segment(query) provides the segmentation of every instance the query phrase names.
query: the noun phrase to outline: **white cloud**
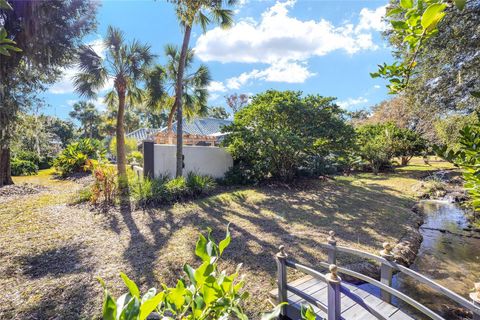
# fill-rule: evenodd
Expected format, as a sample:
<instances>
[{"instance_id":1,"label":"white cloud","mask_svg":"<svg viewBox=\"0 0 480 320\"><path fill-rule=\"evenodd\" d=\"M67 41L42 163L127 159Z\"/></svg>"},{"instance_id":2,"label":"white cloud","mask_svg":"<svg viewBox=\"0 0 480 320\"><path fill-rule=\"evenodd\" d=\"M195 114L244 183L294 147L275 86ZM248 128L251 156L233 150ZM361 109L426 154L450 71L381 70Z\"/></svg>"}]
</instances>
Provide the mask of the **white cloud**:
<instances>
[{"instance_id":1,"label":"white cloud","mask_svg":"<svg viewBox=\"0 0 480 320\"><path fill-rule=\"evenodd\" d=\"M280 61L263 70L255 69L249 72L245 72L236 77L230 78L226 80L226 87L232 90L236 90L246 84L251 80L261 80L269 82L301 83L305 82L307 79L315 74L310 72L306 66L295 62Z\"/></svg>"},{"instance_id":2,"label":"white cloud","mask_svg":"<svg viewBox=\"0 0 480 320\"><path fill-rule=\"evenodd\" d=\"M226 92L227 90L225 86L222 82L218 81L211 81L207 89L208 89L209 92Z\"/></svg>"},{"instance_id":3,"label":"white cloud","mask_svg":"<svg viewBox=\"0 0 480 320\"><path fill-rule=\"evenodd\" d=\"M305 60L314 56L322 56L337 50L342 50L350 54L369 49L375 50L377 47L373 42L371 33L362 31L378 30L380 25L376 18L382 12L381 8L374 10L363 9L360 13L360 23L356 27L352 24L344 24L337 26L325 19L315 20L302 20L289 16L289 10L296 2L292 0L282 2L278 1L262 14L260 22L256 22L252 19L247 19L237 22L232 28L224 29L217 27L200 36L196 42L195 51L198 57L204 61L256 63L274 63L280 59L287 60Z\"/></svg>"},{"instance_id":4,"label":"white cloud","mask_svg":"<svg viewBox=\"0 0 480 320\"><path fill-rule=\"evenodd\" d=\"M274 82L302 83L315 74L309 70L306 62L313 57L323 56L339 50L354 54L362 50L375 50L379 47L373 41L373 31L379 31L384 29L384 24L381 19L385 11L385 6L372 10L364 8L360 11L358 26L351 23L343 23L336 26L326 19L314 20L301 20L289 15L289 11L295 4L297 0L278 1L263 13L258 21L251 17L244 18L228 29L217 27L200 36L196 42L195 53L202 61L217 61L223 63L235 62L240 63L259 63L268 65L263 69L256 68L226 80L222 85L216 81L211 88L236 90L254 80L258 80Z\"/></svg>"},{"instance_id":5,"label":"white cloud","mask_svg":"<svg viewBox=\"0 0 480 320\"><path fill-rule=\"evenodd\" d=\"M54 84L49 88L49 92L55 94L60 94L71 93L75 91L75 88L73 82L73 77L80 71L76 65L63 69L63 74L61 78ZM105 57L105 50L102 39L97 39L89 43L86 45L90 45L97 54L103 58ZM108 79L108 80L104 87L98 91L102 92L113 88L113 79Z\"/></svg>"},{"instance_id":6,"label":"white cloud","mask_svg":"<svg viewBox=\"0 0 480 320\"><path fill-rule=\"evenodd\" d=\"M379 85L374 85L374 89L380 89L381 86Z\"/></svg>"},{"instance_id":7,"label":"white cloud","mask_svg":"<svg viewBox=\"0 0 480 320\"><path fill-rule=\"evenodd\" d=\"M353 98L349 98L345 100L338 101L337 104L341 107L345 109L349 109L349 108L364 104L368 103L369 100L367 98L360 96L361 97Z\"/></svg>"},{"instance_id":8,"label":"white cloud","mask_svg":"<svg viewBox=\"0 0 480 320\"><path fill-rule=\"evenodd\" d=\"M371 30L380 31L384 31L387 27L387 23L383 18L386 13L386 6L382 6L374 10L370 10L367 8L363 8L360 12L360 19L359 23L355 29L356 32L360 32L364 30L368 31Z\"/></svg>"}]
</instances>

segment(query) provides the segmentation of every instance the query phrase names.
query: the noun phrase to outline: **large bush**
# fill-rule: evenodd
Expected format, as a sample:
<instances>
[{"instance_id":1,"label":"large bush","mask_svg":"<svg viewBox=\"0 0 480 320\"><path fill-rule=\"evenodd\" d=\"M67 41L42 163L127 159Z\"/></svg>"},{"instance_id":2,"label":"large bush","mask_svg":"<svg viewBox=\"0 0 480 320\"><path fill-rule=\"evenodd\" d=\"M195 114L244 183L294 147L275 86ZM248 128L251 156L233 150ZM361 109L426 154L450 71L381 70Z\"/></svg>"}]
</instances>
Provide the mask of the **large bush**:
<instances>
[{"instance_id":1,"label":"large bush","mask_svg":"<svg viewBox=\"0 0 480 320\"><path fill-rule=\"evenodd\" d=\"M16 158L13 158L11 162L11 174L14 176L22 176L33 175L37 174L38 170L38 166L33 162L32 161L24 160Z\"/></svg>"},{"instance_id":2,"label":"large bush","mask_svg":"<svg viewBox=\"0 0 480 320\"><path fill-rule=\"evenodd\" d=\"M54 166L59 173L64 176L77 172L80 172L84 170L88 160L97 160L102 159L105 155L105 151L100 141L94 139L90 139L82 139L76 142L69 144L54 161Z\"/></svg>"},{"instance_id":3,"label":"large bush","mask_svg":"<svg viewBox=\"0 0 480 320\"><path fill-rule=\"evenodd\" d=\"M352 127L345 122L343 110L334 104L334 98L315 95L302 96L300 91L277 91L271 90L264 93L254 96L250 105L235 114L234 123L223 130L230 133L224 143L234 158L236 164L226 178L240 182L254 182L270 178L287 181L292 179L300 172L319 174L324 173L334 162L337 156L344 153L353 143L354 131Z\"/></svg>"},{"instance_id":4,"label":"large bush","mask_svg":"<svg viewBox=\"0 0 480 320\"><path fill-rule=\"evenodd\" d=\"M368 162L373 172L377 174L382 167L389 167L392 157L400 157L402 165L406 165L413 156L422 154L426 149L426 141L417 133L409 129L397 127L394 123L381 123L383 124L364 125L357 128L357 145L358 151L363 160Z\"/></svg>"}]
</instances>

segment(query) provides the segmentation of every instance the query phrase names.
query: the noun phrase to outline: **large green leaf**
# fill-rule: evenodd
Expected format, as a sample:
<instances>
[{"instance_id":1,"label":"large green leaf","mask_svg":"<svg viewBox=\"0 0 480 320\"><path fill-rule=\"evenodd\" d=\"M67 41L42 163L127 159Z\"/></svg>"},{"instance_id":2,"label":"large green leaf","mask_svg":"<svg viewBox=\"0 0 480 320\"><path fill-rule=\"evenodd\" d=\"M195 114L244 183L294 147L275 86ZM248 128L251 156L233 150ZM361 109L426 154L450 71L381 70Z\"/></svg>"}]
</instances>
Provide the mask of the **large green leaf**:
<instances>
[{"instance_id":1,"label":"large green leaf","mask_svg":"<svg viewBox=\"0 0 480 320\"><path fill-rule=\"evenodd\" d=\"M206 249L207 244L207 240L201 233L197 242L195 250L195 254L203 260L201 261L210 261L210 257L207 252Z\"/></svg>"},{"instance_id":2,"label":"large green leaf","mask_svg":"<svg viewBox=\"0 0 480 320\"><path fill-rule=\"evenodd\" d=\"M400 0L400 6L405 9L409 9L413 7L413 0Z\"/></svg>"},{"instance_id":3,"label":"large green leaf","mask_svg":"<svg viewBox=\"0 0 480 320\"><path fill-rule=\"evenodd\" d=\"M280 312L281 312L283 306L287 305L289 303L283 302L285 303L278 304L271 312L262 314L261 319L262 320L272 320L276 319L280 316Z\"/></svg>"},{"instance_id":4,"label":"large green leaf","mask_svg":"<svg viewBox=\"0 0 480 320\"><path fill-rule=\"evenodd\" d=\"M117 311L116 304L113 298L109 293L106 287L105 283L102 279L98 277L97 279L100 283L102 286L104 290L104 299L102 307L102 316L103 320L115 320L116 318L116 313Z\"/></svg>"},{"instance_id":5,"label":"large green leaf","mask_svg":"<svg viewBox=\"0 0 480 320\"><path fill-rule=\"evenodd\" d=\"M137 286L134 281L131 280L126 274L122 273L120 273L120 275L128 289L129 289L131 295L139 299L140 299L140 292Z\"/></svg>"},{"instance_id":6,"label":"large green leaf","mask_svg":"<svg viewBox=\"0 0 480 320\"><path fill-rule=\"evenodd\" d=\"M223 251L228 247L231 241L231 237L229 229L229 225L227 225L227 229L225 238L221 241L220 240L219 247L219 254L222 255Z\"/></svg>"},{"instance_id":7,"label":"large green leaf","mask_svg":"<svg viewBox=\"0 0 480 320\"><path fill-rule=\"evenodd\" d=\"M143 320L147 318L157 307L162 301L164 299L165 293L163 292L158 293L158 294L151 298L146 301L142 302L141 306L140 307L140 313L139 320Z\"/></svg>"},{"instance_id":8,"label":"large green leaf","mask_svg":"<svg viewBox=\"0 0 480 320\"><path fill-rule=\"evenodd\" d=\"M443 3L434 3L427 7L427 8L423 14L421 20L421 24L424 30L430 31L436 28L437 24L442 20L445 15L444 11L447 5Z\"/></svg>"}]
</instances>

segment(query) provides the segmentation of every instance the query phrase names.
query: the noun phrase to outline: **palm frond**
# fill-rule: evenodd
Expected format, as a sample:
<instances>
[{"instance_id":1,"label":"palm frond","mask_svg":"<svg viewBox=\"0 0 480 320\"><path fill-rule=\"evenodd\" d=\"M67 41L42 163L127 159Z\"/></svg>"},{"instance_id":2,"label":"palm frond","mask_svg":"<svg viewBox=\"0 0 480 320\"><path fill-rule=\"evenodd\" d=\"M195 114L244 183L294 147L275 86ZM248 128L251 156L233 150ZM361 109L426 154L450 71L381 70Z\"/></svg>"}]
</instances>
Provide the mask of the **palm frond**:
<instances>
[{"instance_id":1,"label":"palm frond","mask_svg":"<svg viewBox=\"0 0 480 320\"><path fill-rule=\"evenodd\" d=\"M119 52L122 46L124 45L125 37L124 33L119 29L112 26L109 26L107 30L107 35L105 39L104 40L105 45L108 50L115 52Z\"/></svg>"},{"instance_id":2,"label":"palm frond","mask_svg":"<svg viewBox=\"0 0 480 320\"><path fill-rule=\"evenodd\" d=\"M218 23L221 27L222 28L228 28L232 26L234 21L233 16L234 18L234 11L229 9L225 9L220 7L217 7L211 10L212 21L213 20Z\"/></svg>"},{"instance_id":3,"label":"palm frond","mask_svg":"<svg viewBox=\"0 0 480 320\"><path fill-rule=\"evenodd\" d=\"M104 104L105 102L107 106L112 109L117 107L116 106L118 105L118 101L117 94L114 90L110 90L106 95L104 98Z\"/></svg>"},{"instance_id":4,"label":"palm frond","mask_svg":"<svg viewBox=\"0 0 480 320\"><path fill-rule=\"evenodd\" d=\"M148 109L157 110L164 101L166 94L166 90L165 86L167 73L161 65L157 65L146 75L146 81L145 85L146 89L146 100L145 102Z\"/></svg>"},{"instance_id":5,"label":"palm frond","mask_svg":"<svg viewBox=\"0 0 480 320\"><path fill-rule=\"evenodd\" d=\"M83 45L79 47L78 56L78 61L77 65L80 71L80 73L74 76L73 79L75 88L82 96L93 97L96 91L102 88L108 79L107 71L104 67L102 58L95 52L91 46Z\"/></svg>"},{"instance_id":6,"label":"palm frond","mask_svg":"<svg viewBox=\"0 0 480 320\"><path fill-rule=\"evenodd\" d=\"M197 16L196 21L197 22L199 23L204 33L208 30L207 29L208 26L211 22L210 18L205 14L201 11L200 11Z\"/></svg>"}]
</instances>

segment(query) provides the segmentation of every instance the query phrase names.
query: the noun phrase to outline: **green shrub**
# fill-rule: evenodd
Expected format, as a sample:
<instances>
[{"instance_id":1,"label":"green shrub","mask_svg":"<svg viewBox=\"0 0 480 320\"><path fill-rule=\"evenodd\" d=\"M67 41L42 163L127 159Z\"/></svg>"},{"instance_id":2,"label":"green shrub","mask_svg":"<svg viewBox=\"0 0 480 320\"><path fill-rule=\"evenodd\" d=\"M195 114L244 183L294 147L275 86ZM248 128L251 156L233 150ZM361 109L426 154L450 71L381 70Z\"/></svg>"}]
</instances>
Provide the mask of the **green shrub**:
<instances>
[{"instance_id":1,"label":"green shrub","mask_svg":"<svg viewBox=\"0 0 480 320\"><path fill-rule=\"evenodd\" d=\"M224 132L230 132L225 139L224 144L232 155L235 163L226 180L235 180L239 182L255 182L271 178L288 181L292 179L302 171L314 174L323 174L322 169L327 167L326 163L333 162L338 155L343 153L354 144L354 129L345 121L345 112L333 102L336 98L316 96L302 96L302 92L294 91L278 91L270 90L254 96L251 104L236 113L233 124L224 128Z\"/></svg>"},{"instance_id":2,"label":"green shrub","mask_svg":"<svg viewBox=\"0 0 480 320\"><path fill-rule=\"evenodd\" d=\"M216 184L213 178L209 176L195 174L194 172L189 172L186 179L186 186L188 190L191 195L195 196L203 194L206 194L210 192L215 188Z\"/></svg>"},{"instance_id":3,"label":"green shrub","mask_svg":"<svg viewBox=\"0 0 480 320\"><path fill-rule=\"evenodd\" d=\"M85 170L85 165L87 164L87 160L99 160L104 158L105 152L100 141L86 138L88 139L82 139L76 142L69 144L54 161L54 165L56 169L63 177L73 173Z\"/></svg>"},{"instance_id":4,"label":"green shrub","mask_svg":"<svg viewBox=\"0 0 480 320\"><path fill-rule=\"evenodd\" d=\"M186 182L186 179L182 176L183 177L179 177L172 179L165 183L166 199L168 202L181 200L185 198L188 194L188 190Z\"/></svg>"},{"instance_id":5,"label":"green shrub","mask_svg":"<svg viewBox=\"0 0 480 320\"><path fill-rule=\"evenodd\" d=\"M38 173L38 167L34 162L26 160L16 159L18 158L13 158L11 162L11 174L14 176L21 176L34 175Z\"/></svg>"},{"instance_id":6,"label":"green shrub","mask_svg":"<svg viewBox=\"0 0 480 320\"><path fill-rule=\"evenodd\" d=\"M22 151L17 152L14 156L14 158L31 162L35 164L38 168L39 169L47 169L51 167L53 163L53 157L48 155L46 156L39 157L37 153L35 152L22 150Z\"/></svg>"},{"instance_id":7,"label":"green shrub","mask_svg":"<svg viewBox=\"0 0 480 320\"><path fill-rule=\"evenodd\" d=\"M138 151L137 140L133 138L126 138L125 136L125 148L126 154L127 156L133 152ZM110 142L109 149L109 151L112 155L116 157L117 155L117 140L114 136Z\"/></svg>"},{"instance_id":8,"label":"green shrub","mask_svg":"<svg viewBox=\"0 0 480 320\"><path fill-rule=\"evenodd\" d=\"M127 162L130 164L134 163L134 162L139 165L143 166L143 154L139 151L134 151L127 155Z\"/></svg>"},{"instance_id":9,"label":"green shrub","mask_svg":"<svg viewBox=\"0 0 480 320\"><path fill-rule=\"evenodd\" d=\"M227 226L226 237L217 244L213 238L210 228L206 237L201 234L196 244L195 253L203 262L195 269L186 263L183 268L185 273L184 277L178 280L175 287L171 287L161 284L161 291L151 287L142 297L137 285L123 273L119 274L129 291L115 300L107 289L103 280L99 279L104 289L103 319L145 320L153 312L161 319L248 319L242 308L243 303L249 296L247 292L243 292L244 282L239 273L240 264L232 275L219 270L219 263L225 249L229 246L231 239L230 233Z\"/></svg>"},{"instance_id":10,"label":"green shrub","mask_svg":"<svg viewBox=\"0 0 480 320\"><path fill-rule=\"evenodd\" d=\"M207 194L213 190L216 184L213 178L196 174L191 172L187 176L187 178L182 177L171 179L167 176L162 176L156 179L140 178L134 175L132 171L129 170L129 184L131 195L134 201L140 205L143 206L151 204L164 204L191 198L197 197L203 194Z\"/></svg>"}]
</instances>

